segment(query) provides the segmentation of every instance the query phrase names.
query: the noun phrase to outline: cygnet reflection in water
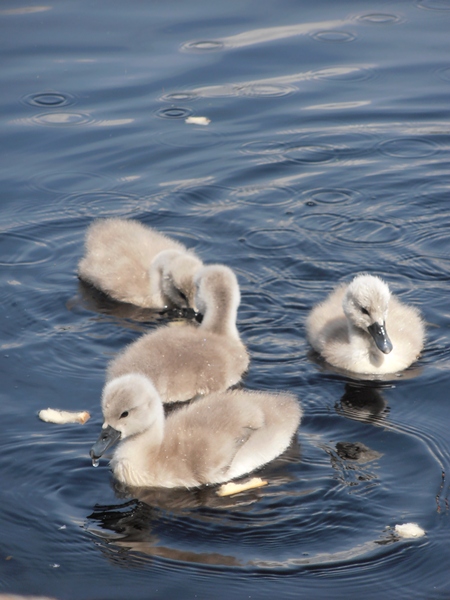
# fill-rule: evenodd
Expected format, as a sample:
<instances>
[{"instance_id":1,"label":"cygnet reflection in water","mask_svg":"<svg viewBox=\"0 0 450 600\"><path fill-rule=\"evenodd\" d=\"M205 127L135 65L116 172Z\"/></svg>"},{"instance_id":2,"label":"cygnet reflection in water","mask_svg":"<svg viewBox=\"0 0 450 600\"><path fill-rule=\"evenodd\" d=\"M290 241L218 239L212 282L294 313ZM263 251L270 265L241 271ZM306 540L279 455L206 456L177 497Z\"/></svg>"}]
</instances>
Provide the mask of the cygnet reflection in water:
<instances>
[{"instance_id":1,"label":"cygnet reflection in water","mask_svg":"<svg viewBox=\"0 0 450 600\"><path fill-rule=\"evenodd\" d=\"M78 294L72 298L67 303L67 309L76 313L79 309L101 314L143 323L154 323L163 322L168 319L173 320L184 319L194 322L201 322L202 316L191 308L176 308L178 307L156 309L139 307L135 305L114 300L90 284L80 280L78 282Z\"/></svg>"},{"instance_id":2,"label":"cygnet reflection in water","mask_svg":"<svg viewBox=\"0 0 450 600\"><path fill-rule=\"evenodd\" d=\"M392 386L356 385L347 383L345 387L345 392L340 401L335 404L335 409L338 414L351 419L364 422L382 425L390 410L383 396L381 390Z\"/></svg>"},{"instance_id":3,"label":"cygnet reflection in water","mask_svg":"<svg viewBox=\"0 0 450 600\"><path fill-rule=\"evenodd\" d=\"M238 566L243 564L233 556L223 554L216 552L198 552L186 550L183 543L178 543L172 540L173 536L168 535L166 540L160 541L164 534L160 530L161 511L136 500L134 500L122 505L112 506L96 506L93 513L86 518L90 521L85 528L94 536L96 544L108 559L115 563L119 561L127 564L140 563L147 561L146 556L166 558L177 562L231 566ZM173 526L176 531L183 521L184 514L180 514L178 519L173 517ZM121 553L117 552L117 547L121 548Z\"/></svg>"}]
</instances>

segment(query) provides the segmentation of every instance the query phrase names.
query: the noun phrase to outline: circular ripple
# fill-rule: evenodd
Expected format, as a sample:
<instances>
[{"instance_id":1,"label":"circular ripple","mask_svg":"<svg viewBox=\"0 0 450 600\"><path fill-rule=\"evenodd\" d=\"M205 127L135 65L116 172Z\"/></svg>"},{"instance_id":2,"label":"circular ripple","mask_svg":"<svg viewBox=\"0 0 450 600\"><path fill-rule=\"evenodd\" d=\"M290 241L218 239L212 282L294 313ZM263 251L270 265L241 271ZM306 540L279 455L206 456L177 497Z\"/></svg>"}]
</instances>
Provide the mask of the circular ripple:
<instances>
[{"instance_id":1,"label":"circular ripple","mask_svg":"<svg viewBox=\"0 0 450 600\"><path fill-rule=\"evenodd\" d=\"M230 195L233 199L236 199L239 203L251 205L278 206L290 204L296 193L293 189L274 186L265 187L251 186L243 187L233 191Z\"/></svg>"},{"instance_id":2,"label":"circular ripple","mask_svg":"<svg viewBox=\"0 0 450 600\"><path fill-rule=\"evenodd\" d=\"M56 113L45 113L37 115L31 118L31 122L35 124L49 126L74 126L87 124L92 122L92 119L89 115L81 113L55 112Z\"/></svg>"},{"instance_id":3,"label":"circular ripple","mask_svg":"<svg viewBox=\"0 0 450 600\"><path fill-rule=\"evenodd\" d=\"M168 94L163 95L160 99L163 101L172 102L180 102L191 101L199 97L193 92L173 92Z\"/></svg>"},{"instance_id":4,"label":"circular ripple","mask_svg":"<svg viewBox=\"0 0 450 600\"><path fill-rule=\"evenodd\" d=\"M295 230L286 228L287 229L263 229L251 232L246 236L247 245L255 249L262 250L278 250L290 248L296 246L298 243L299 232Z\"/></svg>"},{"instance_id":5,"label":"circular ripple","mask_svg":"<svg viewBox=\"0 0 450 600\"><path fill-rule=\"evenodd\" d=\"M349 32L341 31L326 30L322 31L319 31L310 36L319 41L330 42L350 42L355 40L356 36Z\"/></svg>"},{"instance_id":6,"label":"circular ripple","mask_svg":"<svg viewBox=\"0 0 450 600\"><path fill-rule=\"evenodd\" d=\"M348 220L340 215L326 214L321 213L308 216L302 218L299 224L301 228L309 231L324 232L328 233L336 230L337 227L348 221Z\"/></svg>"},{"instance_id":7,"label":"circular ripple","mask_svg":"<svg viewBox=\"0 0 450 600\"><path fill-rule=\"evenodd\" d=\"M336 238L344 242L352 244L383 244L395 242L400 238L400 227L374 219L349 220L344 224L336 228L334 232Z\"/></svg>"},{"instance_id":8,"label":"circular ripple","mask_svg":"<svg viewBox=\"0 0 450 600\"><path fill-rule=\"evenodd\" d=\"M280 142L262 141L255 141L246 143L241 147L241 151L246 154L258 155L265 154L282 154L284 149L284 145Z\"/></svg>"},{"instance_id":9,"label":"circular ripple","mask_svg":"<svg viewBox=\"0 0 450 600\"><path fill-rule=\"evenodd\" d=\"M282 97L296 92L298 90L294 86L267 84L245 84L247 85L237 86L234 88L237 95L255 98L262 97Z\"/></svg>"},{"instance_id":10,"label":"circular ripple","mask_svg":"<svg viewBox=\"0 0 450 600\"><path fill-rule=\"evenodd\" d=\"M99 191L112 186L112 182L105 177L99 174L71 172L63 173L58 172L38 177L31 181L31 188L60 193L61 192L68 194L78 192L86 192Z\"/></svg>"},{"instance_id":11,"label":"circular ripple","mask_svg":"<svg viewBox=\"0 0 450 600\"><path fill-rule=\"evenodd\" d=\"M321 80L334 81L361 81L369 79L374 76L374 72L369 68L348 66L350 67L332 67L316 71L312 73L313 78Z\"/></svg>"},{"instance_id":12,"label":"circular ripple","mask_svg":"<svg viewBox=\"0 0 450 600\"><path fill-rule=\"evenodd\" d=\"M450 0L422 0L417 3L417 7L423 9L427 10L446 11L450 11Z\"/></svg>"},{"instance_id":13,"label":"circular ripple","mask_svg":"<svg viewBox=\"0 0 450 600\"><path fill-rule=\"evenodd\" d=\"M40 92L38 93L29 94L21 98L23 102L32 106L44 107L51 108L58 107L67 106L74 103L74 97L70 95L57 92Z\"/></svg>"},{"instance_id":14,"label":"circular ripple","mask_svg":"<svg viewBox=\"0 0 450 600\"><path fill-rule=\"evenodd\" d=\"M60 203L64 210L78 216L101 217L125 215L139 209L142 203L140 197L129 194L118 194L111 192L98 192L96 193L84 193L72 194L61 199Z\"/></svg>"},{"instance_id":15,"label":"circular ripple","mask_svg":"<svg viewBox=\"0 0 450 600\"><path fill-rule=\"evenodd\" d=\"M327 204L339 204L349 202L354 202L355 200L360 198L361 194L355 191L351 190L335 188L320 188L308 191L304 195L311 201Z\"/></svg>"},{"instance_id":16,"label":"circular ripple","mask_svg":"<svg viewBox=\"0 0 450 600\"><path fill-rule=\"evenodd\" d=\"M437 180L435 179L425 183L418 188L418 193L419 197L424 197L433 200L443 201L447 202L450 196L450 182L443 180Z\"/></svg>"},{"instance_id":17,"label":"circular ripple","mask_svg":"<svg viewBox=\"0 0 450 600\"><path fill-rule=\"evenodd\" d=\"M321 144L307 143L305 139L305 142L294 143L286 144L282 153L285 158L294 162L310 164L330 162L334 157L334 149L330 146L326 144Z\"/></svg>"},{"instance_id":18,"label":"circular ripple","mask_svg":"<svg viewBox=\"0 0 450 600\"><path fill-rule=\"evenodd\" d=\"M157 110L155 114L160 118L171 119L183 119L192 114L192 110L180 107L171 107Z\"/></svg>"},{"instance_id":19,"label":"circular ripple","mask_svg":"<svg viewBox=\"0 0 450 600\"><path fill-rule=\"evenodd\" d=\"M207 129L193 128L187 126L178 130L169 132L165 131L160 133L153 138L159 142L159 143L173 147L187 148L194 147L209 147L220 143L222 137L217 133Z\"/></svg>"},{"instance_id":20,"label":"circular ripple","mask_svg":"<svg viewBox=\"0 0 450 600\"><path fill-rule=\"evenodd\" d=\"M376 146L378 141L376 137L372 135L355 132L351 132L341 131L343 132L319 134L315 136L316 142L327 145L328 148L332 149L334 156L338 159L345 159L351 157L360 156L372 152Z\"/></svg>"},{"instance_id":21,"label":"circular ripple","mask_svg":"<svg viewBox=\"0 0 450 600\"><path fill-rule=\"evenodd\" d=\"M400 17L396 15L384 13L371 13L358 17L358 20L367 23L384 25L385 24L397 23L401 21Z\"/></svg>"},{"instance_id":22,"label":"circular ripple","mask_svg":"<svg viewBox=\"0 0 450 600\"><path fill-rule=\"evenodd\" d=\"M450 81L450 67L443 67L445 68L438 69L436 72L439 78L445 81Z\"/></svg>"},{"instance_id":23,"label":"circular ripple","mask_svg":"<svg viewBox=\"0 0 450 600\"><path fill-rule=\"evenodd\" d=\"M4 233L0 238L0 265L14 267L28 265L34 265L45 262L49 259L52 253L50 246L47 242L36 237L20 233Z\"/></svg>"},{"instance_id":24,"label":"circular ripple","mask_svg":"<svg viewBox=\"0 0 450 600\"><path fill-rule=\"evenodd\" d=\"M379 147L382 153L392 157L405 158L419 158L431 156L439 150L437 144L428 140L419 138L398 138L384 142L382 142Z\"/></svg>"},{"instance_id":25,"label":"circular ripple","mask_svg":"<svg viewBox=\"0 0 450 600\"><path fill-rule=\"evenodd\" d=\"M222 42L215 40L204 40L200 41L192 41L186 43L181 46L181 51L188 52L213 52L222 50L224 48L224 44Z\"/></svg>"}]
</instances>

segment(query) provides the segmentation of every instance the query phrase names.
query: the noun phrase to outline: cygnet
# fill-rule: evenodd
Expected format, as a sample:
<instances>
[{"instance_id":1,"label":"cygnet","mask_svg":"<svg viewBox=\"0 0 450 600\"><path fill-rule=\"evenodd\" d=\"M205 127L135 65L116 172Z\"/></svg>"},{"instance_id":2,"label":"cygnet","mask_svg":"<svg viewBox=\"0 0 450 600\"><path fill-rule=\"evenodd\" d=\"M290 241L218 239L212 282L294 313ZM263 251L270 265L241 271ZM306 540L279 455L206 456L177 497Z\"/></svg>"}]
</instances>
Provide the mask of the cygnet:
<instances>
[{"instance_id":1,"label":"cygnet","mask_svg":"<svg viewBox=\"0 0 450 600\"><path fill-rule=\"evenodd\" d=\"M214 393L172 412L165 419L162 401L153 383L145 376L133 373L115 379L107 384L103 392L102 405L104 420L100 437L90 451L94 466L110 446L120 440L111 462L115 477L126 485L141 487L189 488L226 482L250 472L274 459L287 448L299 424L302 412L296 397L286 393L275 394L237 390Z\"/></svg>"},{"instance_id":2,"label":"cygnet","mask_svg":"<svg viewBox=\"0 0 450 600\"><path fill-rule=\"evenodd\" d=\"M108 381L129 373L140 373L151 379L164 403L183 401L202 395L217 391L223 391L239 382L249 363L249 358L246 348L240 339L236 324L237 312L240 301L240 293L237 278L231 269L222 265L211 265L200 268L194 279L196 290L195 304L204 317L199 326L188 323L185 327L175 327L163 326L143 336L123 350L109 365L107 371Z\"/></svg>"},{"instance_id":3,"label":"cygnet","mask_svg":"<svg viewBox=\"0 0 450 600\"><path fill-rule=\"evenodd\" d=\"M202 265L200 259L180 243L137 221L118 218L98 219L87 230L85 241L85 253L78 266L78 274L81 279L97 288L115 300L146 308L183 307L193 307L195 288L193 281L195 273Z\"/></svg>"},{"instance_id":4,"label":"cygnet","mask_svg":"<svg viewBox=\"0 0 450 600\"><path fill-rule=\"evenodd\" d=\"M407 368L417 359L423 347L425 335L424 323L417 308L402 303L390 293L388 285L379 277L366 274L358 274L351 283L338 286L324 301L313 308L306 322L307 337L313 348L331 365L351 372L363 374L394 374Z\"/></svg>"}]
</instances>

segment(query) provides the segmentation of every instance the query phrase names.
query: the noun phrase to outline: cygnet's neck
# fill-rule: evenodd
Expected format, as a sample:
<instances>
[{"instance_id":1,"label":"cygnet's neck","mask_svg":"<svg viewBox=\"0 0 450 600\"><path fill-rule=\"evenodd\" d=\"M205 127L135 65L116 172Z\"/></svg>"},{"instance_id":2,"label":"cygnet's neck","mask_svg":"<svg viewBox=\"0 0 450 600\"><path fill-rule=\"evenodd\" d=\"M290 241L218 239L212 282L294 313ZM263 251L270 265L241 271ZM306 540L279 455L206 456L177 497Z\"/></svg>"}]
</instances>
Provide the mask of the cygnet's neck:
<instances>
[{"instance_id":1,"label":"cygnet's neck","mask_svg":"<svg viewBox=\"0 0 450 600\"><path fill-rule=\"evenodd\" d=\"M239 335L236 324L237 317L238 303L236 299L238 292L225 288L223 288L209 298L206 303L206 307L200 327L203 330L233 338L239 339Z\"/></svg>"}]
</instances>

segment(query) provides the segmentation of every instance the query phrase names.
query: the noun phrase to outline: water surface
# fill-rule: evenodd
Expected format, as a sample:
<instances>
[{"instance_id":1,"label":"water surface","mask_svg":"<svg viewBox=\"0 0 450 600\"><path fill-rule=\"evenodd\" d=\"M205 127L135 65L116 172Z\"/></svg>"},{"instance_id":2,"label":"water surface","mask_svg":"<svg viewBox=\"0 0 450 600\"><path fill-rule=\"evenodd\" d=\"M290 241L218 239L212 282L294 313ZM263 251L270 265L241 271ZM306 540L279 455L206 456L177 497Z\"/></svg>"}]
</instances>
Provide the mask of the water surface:
<instances>
[{"instance_id":1,"label":"water surface","mask_svg":"<svg viewBox=\"0 0 450 600\"><path fill-rule=\"evenodd\" d=\"M3 147L1 166L1 370L1 509L2 548L0 591L77 599L234 597L239 598L449 598L449 526L449 350L448 323L450 124L449 0L333 2L252 1L147 3L128 1L28 4L24 1L1 6L3 68L0 77ZM85 230L94 217L129 216L155 227L193 248L206 262L224 262L236 270L243 295L237 323L253 359L244 385L251 389L290 390L301 400L305 416L291 449L263 471L268 487L220 500L213 490L136 492L131 495L114 485L106 461L93 470L88 453L102 423L99 402L106 364L124 345L166 320L160 316L117 306L88 293L75 278ZM426 349L415 369L390 382L359 382L323 369L310 358L303 328L307 312L337 283L361 271L382 275L401 299L421 308L428 326ZM48 406L91 411L93 417L85 426L55 426L38 421L37 411ZM402 522L417 522L427 533L421 540L398 540L391 529ZM207 116L210 125L186 124L187 116Z\"/></svg>"}]
</instances>

